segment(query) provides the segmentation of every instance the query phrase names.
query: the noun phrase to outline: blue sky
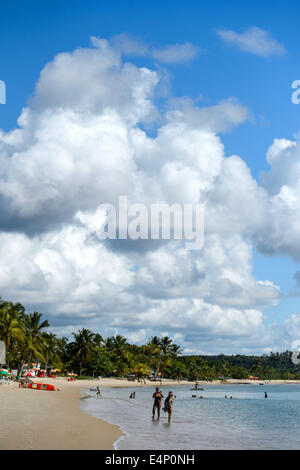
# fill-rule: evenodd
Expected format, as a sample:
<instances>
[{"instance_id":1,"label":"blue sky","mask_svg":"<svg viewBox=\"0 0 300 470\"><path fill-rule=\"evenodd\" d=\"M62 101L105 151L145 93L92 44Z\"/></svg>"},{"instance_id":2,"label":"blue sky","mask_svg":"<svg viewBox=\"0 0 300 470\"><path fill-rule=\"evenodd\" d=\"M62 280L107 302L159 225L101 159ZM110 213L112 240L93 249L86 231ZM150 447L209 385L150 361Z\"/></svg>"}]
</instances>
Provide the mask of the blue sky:
<instances>
[{"instance_id":1,"label":"blue sky","mask_svg":"<svg viewBox=\"0 0 300 470\"><path fill-rule=\"evenodd\" d=\"M260 172L270 170L265 154L275 138L293 139L300 129L300 107L291 103L291 83L300 77L299 34L299 22L300 6L298 1L264 1L241 2L237 1L168 1L119 1L101 2L94 0L79 0L47 1L30 0L30 2L12 1L1 5L0 30L0 79L5 81L7 89L7 105L0 105L0 127L6 132L16 127L16 121L24 106L30 105L37 80L43 67L61 52L70 52L79 47L88 48L91 36L109 39L124 33L154 49L159 49L167 45L190 43L199 50L194 59L185 63L158 64L153 56L130 56L130 61L138 67L166 70L170 78L170 94L174 97L189 97L200 106L208 107L233 96L248 109L251 118L229 132L220 133L226 156L239 155L250 168L252 176L260 182ZM278 252L273 256L267 256L253 246L253 274L257 279L270 280L279 286L284 297L295 288L294 274L299 268L299 263L286 254ZM269 32L272 38L285 48L285 52L264 57L243 50L235 44L224 41L217 32L223 30L233 30L239 34L254 26ZM287 315L298 313L299 297L281 298L277 306L269 306L264 313L273 312L266 322L283 322Z\"/></svg>"},{"instance_id":2,"label":"blue sky","mask_svg":"<svg viewBox=\"0 0 300 470\"><path fill-rule=\"evenodd\" d=\"M206 105L213 104L225 97L235 96L253 112L253 122L247 123L224 137L227 153L242 155L249 165L254 176L267 167L264 153L274 138L282 136L290 139L299 127L299 108L291 103L291 82L298 78L299 62L298 43L299 39L298 18L300 7L298 1L290 1L288 9L284 1L251 2L223 1L202 2L196 1L133 2L115 1L107 2L71 0L59 1L33 1L27 2L14 0L2 7L0 39L3 45L0 54L2 80L7 83L7 106L0 108L0 126L6 130L15 126L16 118L32 93L41 69L59 52L72 50L79 46L88 46L90 36L101 36L107 38L123 33L128 33L156 45L190 42L200 47L202 51L194 61L184 67L176 65L169 67L172 78L172 89L175 96L201 97ZM215 30L219 28L242 30L250 25L256 25L271 32L276 39L285 45L287 52L284 57L273 57L265 59L249 54L243 54L240 50L222 43ZM143 64L153 65L153 61L142 59Z\"/></svg>"}]
</instances>

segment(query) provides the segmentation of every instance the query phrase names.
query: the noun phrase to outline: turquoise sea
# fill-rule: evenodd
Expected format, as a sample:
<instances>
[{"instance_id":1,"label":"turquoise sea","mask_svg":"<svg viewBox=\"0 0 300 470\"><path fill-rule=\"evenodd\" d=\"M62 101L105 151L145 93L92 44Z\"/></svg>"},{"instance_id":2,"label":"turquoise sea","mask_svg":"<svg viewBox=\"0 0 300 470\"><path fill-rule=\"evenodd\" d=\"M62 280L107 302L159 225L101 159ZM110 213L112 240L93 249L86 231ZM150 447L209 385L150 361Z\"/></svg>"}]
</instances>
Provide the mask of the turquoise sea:
<instances>
[{"instance_id":1,"label":"turquoise sea","mask_svg":"<svg viewBox=\"0 0 300 470\"><path fill-rule=\"evenodd\" d=\"M161 411L161 421L152 421L152 395L155 387L133 388L112 388L102 389L103 399L95 398L95 392L87 391L90 397L81 401L81 410L119 426L125 432L125 436L115 443L115 448L132 450L145 449L177 450L208 449L300 449L300 385L283 385L212 385L204 386L204 391L192 391L190 386L176 386L172 388L176 396L174 407L172 423L168 426L166 413ZM161 387L163 393L166 397L170 387ZM132 391L136 391L136 399L128 399ZM268 395L267 399L263 398L265 390ZM192 394L196 394L197 398L192 398ZM201 394L204 398L200 399Z\"/></svg>"}]
</instances>

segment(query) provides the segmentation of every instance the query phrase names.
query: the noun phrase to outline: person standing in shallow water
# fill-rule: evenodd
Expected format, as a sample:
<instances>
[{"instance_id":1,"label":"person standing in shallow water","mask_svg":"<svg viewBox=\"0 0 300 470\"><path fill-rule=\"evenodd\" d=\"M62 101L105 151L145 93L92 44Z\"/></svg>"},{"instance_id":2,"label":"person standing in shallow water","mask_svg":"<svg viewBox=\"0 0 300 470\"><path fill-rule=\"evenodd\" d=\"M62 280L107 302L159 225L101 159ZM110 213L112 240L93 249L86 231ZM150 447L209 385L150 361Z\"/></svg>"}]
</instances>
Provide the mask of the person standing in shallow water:
<instances>
[{"instance_id":1,"label":"person standing in shallow water","mask_svg":"<svg viewBox=\"0 0 300 470\"><path fill-rule=\"evenodd\" d=\"M159 389L157 386L154 394L153 395L154 400L153 407L153 414L152 416L153 420L155 416L155 412L157 408L157 410L158 420L160 417L160 411L162 403L162 398L164 397L162 393Z\"/></svg>"},{"instance_id":2,"label":"person standing in shallow water","mask_svg":"<svg viewBox=\"0 0 300 470\"><path fill-rule=\"evenodd\" d=\"M170 391L166 399L165 398L164 407L165 411L169 412L168 413L168 423L172 422L171 421L172 413L173 409L174 397L173 392Z\"/></svg>"}]
</instances>

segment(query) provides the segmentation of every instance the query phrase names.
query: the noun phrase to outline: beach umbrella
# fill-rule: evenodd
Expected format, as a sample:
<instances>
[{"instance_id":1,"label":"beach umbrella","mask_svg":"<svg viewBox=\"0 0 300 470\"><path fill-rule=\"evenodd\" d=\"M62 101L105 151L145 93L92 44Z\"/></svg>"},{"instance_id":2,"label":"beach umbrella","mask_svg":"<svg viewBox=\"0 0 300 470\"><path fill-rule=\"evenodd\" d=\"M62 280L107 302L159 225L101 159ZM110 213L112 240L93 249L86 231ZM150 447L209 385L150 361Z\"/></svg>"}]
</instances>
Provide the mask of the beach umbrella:
<instances>
[{"instance_id":1,"label":"beach umbrella","mask_svg":"<svg viewBox=\"0 0 300 470\"><path fill-rule=\"evenodd\" d=\"M77 374L75 373L68 373L68 376L77 376Z\"/></svg>"},{"instance_id":2,"label":"beach umbrella","mask_svg":"<svg viewBox=\"0 0 300 470\"><path fill-rule=\"evenodd\" d=\"M5 370L1 370L0 373L0 375L7 376L11 374L9 372Z\"/></svg>"}]
</instances>

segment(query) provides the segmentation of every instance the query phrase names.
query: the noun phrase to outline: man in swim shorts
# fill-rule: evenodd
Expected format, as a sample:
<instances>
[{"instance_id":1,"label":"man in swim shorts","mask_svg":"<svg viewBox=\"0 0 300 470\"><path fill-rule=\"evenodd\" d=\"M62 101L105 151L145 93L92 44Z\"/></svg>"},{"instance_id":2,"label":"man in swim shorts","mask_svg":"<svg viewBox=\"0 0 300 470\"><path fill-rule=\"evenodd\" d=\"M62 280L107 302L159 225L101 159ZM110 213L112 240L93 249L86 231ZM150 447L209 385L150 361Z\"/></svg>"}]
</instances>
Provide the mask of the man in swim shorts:
<instances>
[{"instance_id":1,"label":"man in swim shorts","mask_svg":"<svg viewBox=\"0 0 300 470\"><path fill-rule=\"evenodd\" d=\"M162 403L162 398L164 397L162 393L159 389L157 386L154 394L153 395L154 400L153 407L153 414L152 418L154 419L155 415L155 412L157 408L157 410L158 420L160 417L160 411Z\"/></svg>"}]
</instances>

